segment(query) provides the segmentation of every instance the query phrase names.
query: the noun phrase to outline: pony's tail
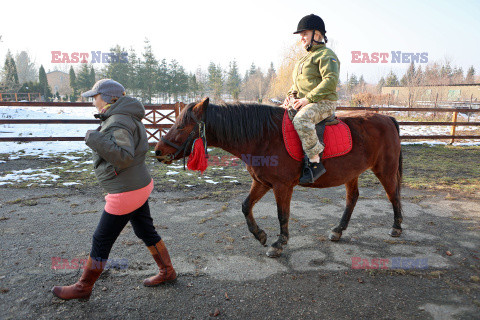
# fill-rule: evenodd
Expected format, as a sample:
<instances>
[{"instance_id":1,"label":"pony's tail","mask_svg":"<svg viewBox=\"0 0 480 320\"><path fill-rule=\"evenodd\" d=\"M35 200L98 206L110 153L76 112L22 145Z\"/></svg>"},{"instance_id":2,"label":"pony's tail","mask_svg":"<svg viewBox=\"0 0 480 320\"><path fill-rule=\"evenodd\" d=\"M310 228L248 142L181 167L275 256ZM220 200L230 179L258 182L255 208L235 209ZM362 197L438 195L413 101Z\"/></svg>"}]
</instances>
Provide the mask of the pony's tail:
<instances>
[{"instance_id":1,"label":"pony's tail","mask_svg":"<svg viewBox=\"0 0 480 320\"><path fill-rule=\"evenodd\" d=\"M396 195L399 202L400 200L401 186L402 182L403 172L403 157L401 148L401 144L400 147L399 161L398 168L396 176L397 181L396 190ZM396 128L400 140L400 129L399 125L397 121L394 117L390 117L390 118L393 122Z\"/></svg>"}]
</instances>

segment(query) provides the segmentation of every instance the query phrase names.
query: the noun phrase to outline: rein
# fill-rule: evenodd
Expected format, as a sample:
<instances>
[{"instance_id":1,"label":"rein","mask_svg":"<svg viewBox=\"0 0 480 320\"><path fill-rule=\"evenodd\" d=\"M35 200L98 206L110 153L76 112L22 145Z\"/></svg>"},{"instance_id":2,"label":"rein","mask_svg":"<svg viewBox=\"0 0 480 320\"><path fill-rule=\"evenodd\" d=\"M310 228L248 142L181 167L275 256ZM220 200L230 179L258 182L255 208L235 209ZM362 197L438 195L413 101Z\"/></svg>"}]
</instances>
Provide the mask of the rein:
<instances>
[{"instance_id":1,"label":"rein","mask_svg":"<svg viewBox=\"0 0 480 320\"><path fill-rule=\"evenodd\" d=\"M185 153L187 149L189 144L191 143L194 138L195 132L198 126L198 138L203 139L204 145L205 153L208 154L207 149L207 143L205 129L205 123L204 119L198 120L192 112L191 116L196 123L196 125L190 133L184 143L180 146L168 140L162 136L161 140L170 146L176 149L176 151L173 155L172 153L162 156L155 156L156 158L161 160L172 161L183 151L183 162L184 170L186 170L186 164ZM192 142L192 149L194 145Z\"/></svg>"}]
</instances>

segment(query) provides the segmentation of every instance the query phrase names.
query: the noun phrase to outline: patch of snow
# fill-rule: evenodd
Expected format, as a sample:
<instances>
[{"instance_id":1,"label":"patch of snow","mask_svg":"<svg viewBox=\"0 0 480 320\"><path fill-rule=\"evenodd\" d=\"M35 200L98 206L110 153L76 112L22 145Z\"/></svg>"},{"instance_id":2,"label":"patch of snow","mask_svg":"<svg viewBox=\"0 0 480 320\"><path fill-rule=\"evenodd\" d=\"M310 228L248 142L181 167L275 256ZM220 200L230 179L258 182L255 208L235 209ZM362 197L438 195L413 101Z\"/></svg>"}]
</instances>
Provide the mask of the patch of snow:
<instances>
[{"instance_id":1,"label":"patch of snow","mask_svg":"<svg viewBox=\"0 0 480 320\"><path fill-rule=\"evenodd\" d=\"M66 182L62 184L66 186L78 185L82 185L82 183L74 182Z\"/></svg>"},{"instance_id":2,"label":"patch of snow","mask_svg":"<svg viewBox=\"0 0 480 320\"><path fill-rule=\"evenodd\" d=\"M177 169L183 168L183 165L171 165L167 166L168 168Z\"/></svg>"}]
</instances>

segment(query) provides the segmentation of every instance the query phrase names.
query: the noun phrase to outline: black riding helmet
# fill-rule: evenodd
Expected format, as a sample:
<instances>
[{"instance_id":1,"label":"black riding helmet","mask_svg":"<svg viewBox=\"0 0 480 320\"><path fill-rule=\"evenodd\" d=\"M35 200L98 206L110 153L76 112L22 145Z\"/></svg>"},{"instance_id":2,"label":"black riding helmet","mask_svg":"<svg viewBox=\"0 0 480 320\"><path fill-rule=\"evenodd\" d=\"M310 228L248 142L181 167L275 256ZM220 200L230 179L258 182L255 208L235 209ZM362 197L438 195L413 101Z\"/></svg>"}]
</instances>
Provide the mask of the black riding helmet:
<instances>
[{"instance_id":1,"label":"black riding helmet","mask_svg":"<svg viewBox=\"0 0 480 320\"><path fill-rule=\"evenodd\" d=\"M310 30L316 30L320 31L324 38L326 44L328 40L326 36L325 24L322 18L314 14L311 14L304 17L300 20L298 24L297 29L293 34L297 34L303 31ZM306 47L307 51L309 51L314 42L318 43L322 43L324 42L319 42L314 40L314 35L312 35L312 39L310 44Z\"/></svg>"}]
</instances>

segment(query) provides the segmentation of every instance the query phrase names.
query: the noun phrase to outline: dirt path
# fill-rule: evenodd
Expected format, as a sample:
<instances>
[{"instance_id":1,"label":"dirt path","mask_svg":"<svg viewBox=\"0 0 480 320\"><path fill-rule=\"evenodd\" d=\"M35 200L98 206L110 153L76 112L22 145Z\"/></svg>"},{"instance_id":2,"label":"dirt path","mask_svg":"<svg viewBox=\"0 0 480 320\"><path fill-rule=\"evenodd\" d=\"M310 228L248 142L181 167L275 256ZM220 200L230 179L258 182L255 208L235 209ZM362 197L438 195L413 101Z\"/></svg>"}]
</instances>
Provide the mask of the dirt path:
<instances>
[{"instance_id":1,"label":"dirt path","mask_svg":"<svg viewBox=\"0 0 480 320\"><path fill-rule=\"evenodd\" d=\"M344 187L316 190L297 187L293 196L289 243L281 258L271 259L265 255L267 248L261 246L248 231L241 210L241 204L247 193L247 186L243 185L233 193L208 193L199 197L199 190L168 192L158 185L151 198L152 214L158 230L168 247L179 276L177 284L154 288L143 288L141 280L157 270L152 259L129 225L114 245L110 258L125 262L127 267L108 270L100 277L89 303L56 300L49 291L53 285L66 285L77 281L80 270L52 270L52 259L86 258L90 248L91 238L103 206L102 191L97 187L79 189L73 187L51 188L0 188L0 253L0 319L69 319L78 318L113 319L204 319L216 317L222 319L478 319L480 312L480 229L479 202L454 200L442 194L432 194L409 190L404 191L404 233L400 239L389 238L388 232L393 220L393 213L381 188L363 188L350 225L339 243L327 241L329 230L339 222L344 203ZM279 232L273 195L269 192L254 209L258 224L269 234L269 245ZM383 270L371 259L386 259ZM353 267L372 266L376 269L354 269Z\"/></svg>"}]
</instances>

